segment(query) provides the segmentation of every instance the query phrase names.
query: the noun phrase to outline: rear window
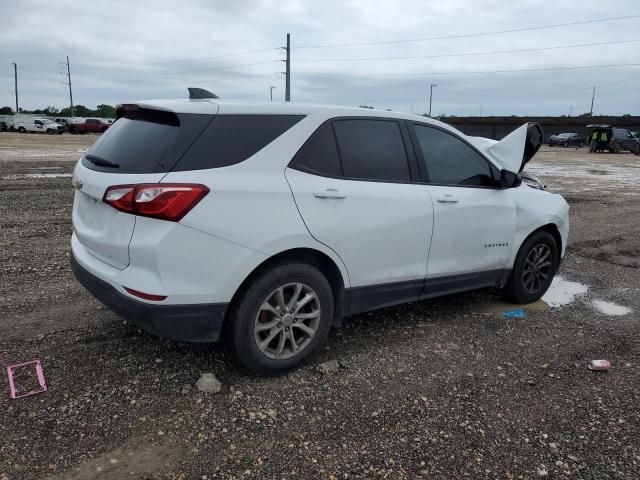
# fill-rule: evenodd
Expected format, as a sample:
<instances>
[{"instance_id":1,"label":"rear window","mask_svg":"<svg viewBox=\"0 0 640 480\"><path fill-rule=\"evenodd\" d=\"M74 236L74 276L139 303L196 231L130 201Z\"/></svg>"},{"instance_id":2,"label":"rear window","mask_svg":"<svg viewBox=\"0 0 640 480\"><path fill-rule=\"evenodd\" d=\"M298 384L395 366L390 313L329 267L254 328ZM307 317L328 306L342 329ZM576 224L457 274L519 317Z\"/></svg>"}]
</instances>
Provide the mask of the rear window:
<instances>
[{"instance_id":1,"label":"rear window","mask_svg":"<svg viewBox=\"0 0 640 480\"><path fill-rule=\"evenodd\" d=\"M178 162L172 171L183 171L215 168L233 165L248 159L284 133L301 120L305 116L297 115L217 115L187 152Z\"/></svg>"},{"instance_id":2,"label":"rear window","mask_svg":"<svg viewBox=\"0 0 640 480\"><path fill-rule=\"evenodd\" d=\"M247 159L270 143L303 118L303 116L281 115L226 115L217 116L197 114L181 114L145 109L139 109L127 112L112 125L87 152L87 156L82 159L83 165L90 169L113 173L149 173L206 169L232 165Z\"/></svg>"},{"instance_id":3,"label":"rear window","mask_svg":"<svg viewBox=\"0 0 640 480\"><path fill-rule=\"evenodd\" d=\"M84 166L90 169L112 173L129 173L133 174L165 172L179 159L211 120L212 115L177 115L173 113L154 110L142 109L134 111L127 112L110 126L91 147L82 161ZM101 160L117 165L117 167L105 165Z\"/></svg>"}]
</instances>

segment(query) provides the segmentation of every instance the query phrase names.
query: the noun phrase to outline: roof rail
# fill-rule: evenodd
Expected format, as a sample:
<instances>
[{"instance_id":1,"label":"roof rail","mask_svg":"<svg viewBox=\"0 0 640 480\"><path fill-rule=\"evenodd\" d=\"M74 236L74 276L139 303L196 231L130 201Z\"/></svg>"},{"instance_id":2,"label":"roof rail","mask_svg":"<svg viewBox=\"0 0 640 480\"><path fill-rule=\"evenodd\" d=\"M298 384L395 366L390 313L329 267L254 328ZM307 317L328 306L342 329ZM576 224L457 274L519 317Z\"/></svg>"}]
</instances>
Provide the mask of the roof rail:
<instances>
[{"instance_id":1,"label":"roof rail","mask_svg":"<svg viewBox=\"0 0 640 480\"><path fill-rule=\"evenodd\" d=\"M209 98L218 99L219 97L211 92L201 88L193 87L188 87L189 95L189 99L207 99Z\"/></svg>"}]
</instances>

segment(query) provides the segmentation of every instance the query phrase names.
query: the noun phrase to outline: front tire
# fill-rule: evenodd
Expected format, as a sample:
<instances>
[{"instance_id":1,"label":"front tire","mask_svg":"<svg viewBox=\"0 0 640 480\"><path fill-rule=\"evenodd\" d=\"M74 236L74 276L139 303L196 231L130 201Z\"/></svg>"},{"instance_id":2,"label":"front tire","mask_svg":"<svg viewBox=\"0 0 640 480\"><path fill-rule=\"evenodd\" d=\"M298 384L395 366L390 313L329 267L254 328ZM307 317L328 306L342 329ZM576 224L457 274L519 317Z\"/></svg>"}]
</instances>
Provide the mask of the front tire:
<instances>
[{"instance_id":1,"label":"front tire","mask_svg":"<svg viewBox=\"0 0 640 480\"><path fill-rule=\"evenodd\" d=\"M504 290L507 297L515 303L526 304L534 302L541 298L547 291L558 268L559 256L558 246L551 234L545 231L538 231L533 234L523 243L516 258L510 277Z\"/></svg>"},{"instance_id":2,"label":"front tire","mask_svg":"<svg viewBox=\"0 0 640 480\"><path fill-rule=\"evenodd\" d=\"M228 330L231 336L229 345L235 358L247 369L260 375L271 376L280 375L303 364L322 347L330 329L333 317L334 301L331 287L325 276L313 266L301 263L283 263L273 267L251 281L230 311Z\"/></svg>"},{"instance_id":3,"label":"front tire","mask_svg":"<svg viewBox=\"0 0 640 480\"><path fill-rule=\"evenodd\" d=\"M26 133L26 129L25 128L21 126L21 127L18 128L18 132L21 133Z\"/></svg>"}]
</instances>

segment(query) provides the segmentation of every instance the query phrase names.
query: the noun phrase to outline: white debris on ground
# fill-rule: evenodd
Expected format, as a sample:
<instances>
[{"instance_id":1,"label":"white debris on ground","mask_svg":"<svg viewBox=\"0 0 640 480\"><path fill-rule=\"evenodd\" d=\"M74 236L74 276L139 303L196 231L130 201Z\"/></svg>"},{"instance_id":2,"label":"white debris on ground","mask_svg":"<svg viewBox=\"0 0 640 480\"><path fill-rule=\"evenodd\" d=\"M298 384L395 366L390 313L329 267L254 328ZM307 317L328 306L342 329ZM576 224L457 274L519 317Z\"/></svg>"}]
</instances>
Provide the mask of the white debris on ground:
<instances>
[{"instance_id":1,"label":"white debris on ground","mask_svg":"<svg viewBox=\"0 0 640 480\"><path fill-rule=\"evenodd\" d=\"M613 316L619 316L626 315L631 313L631 309L627 307L619 305L614 303L601 300L595 300L591 303L597 310L606 315Z\"/></svg>"},{"instance_id":2,"label":"white debris on ground","mask_svg":"<svg viewBox=\"0 0 640 480\"><path fill-rule=\"evenodd\" d=\"M0 147L0 161L8 161L36 159L69 160L76 160L79 158L79 154L85 153L86 149L65 150L52 148L44 148L21 149L10 147Z\"/></svg>"},{"instance_id":3,"label":"white debris on ground","mask_svg":"<svg viewBox=\"0 0 640 480\"><path fill-rule=\"evenodd\" d=\"M72 177L72 173L32 173L30 174L11 174L0 177L0 179L5 180L35 179L59 178Z\"/></svg>"},{"instance_id":4,"label":"white debris on ground","mask_svg":"<svg viewBox=\"0 0 640 480\"><path fill-rule=\"evenodd\" d=\"M208 373L203 373L196 383L196 386L199 391L206 393L220 393L222 386L221 382L217 379L213 373L207 372Z\"/></svg>"},{"instance_id":5,"label":"white debris on ground","mask_svg":"<svg viewBox=\"0 0 640 480\"><path fill-rule=\"evenodd\" d=\"M552 308L557 308L568 304L574 301L579 296L584 294L588 291L589 287L580 283L566 280L560 276L555 276L549 289L541 299Z\"/></svg>"},{"instance_id":6,"label":"white debris on ground","mask_svg":"<svg viewBox=\"0 0 640 480\"><path fill-rule=\"evenodd\" d=\"M562 184L554 187L555 192L568 189L573 192L588 191L595 189L636 186L640 181L640 163L631 162L627 165L619 165L597 161L599 157L591 155L584 158L582 164L564 162L560 160L556 161L556 152L546 151L539 153L538 157L546 157L555 163L533 161L527 165L526 170L546 181L552 179L556 181L560 180Z\"/></svg>"}]
</instances>

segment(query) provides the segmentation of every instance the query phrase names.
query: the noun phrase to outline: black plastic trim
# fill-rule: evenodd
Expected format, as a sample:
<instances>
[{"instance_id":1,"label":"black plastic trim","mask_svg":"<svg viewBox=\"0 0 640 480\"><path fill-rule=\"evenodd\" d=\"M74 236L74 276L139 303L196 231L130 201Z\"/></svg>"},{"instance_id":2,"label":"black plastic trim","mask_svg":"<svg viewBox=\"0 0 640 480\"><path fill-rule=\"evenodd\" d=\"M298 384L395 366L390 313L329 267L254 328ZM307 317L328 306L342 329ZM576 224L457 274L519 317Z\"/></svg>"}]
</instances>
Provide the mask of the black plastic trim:
<instances>
[{"instance_id":1,"label":"black plastic trim","mask_svg":"<svg viewBox=\"0 0 640 480\"><path fill-rule=\"evenodd\" d=\"M346 290L344 311L351 315L386 307L471 290L488 287L503 287L512 271L508 269L496 269L487 271L445 276L437 278L414 280L350 288Z\"/></svg>"},{"instance_id":2,"label":"black plastic trim","mask_svg":"<svg viewBox=\"0 0 640 480\"><path fill-rule=\"evenodd\" d=\"M78 281L103 304L125 319L130 323L144 330L161 337L184 342L216 342L220 336L228 303L181 305L165 305L144 303L131 298L119 292L111 285L91 273L79 264L72 253L70 257L72 270Z\"/></svg>"}]
</instances>

